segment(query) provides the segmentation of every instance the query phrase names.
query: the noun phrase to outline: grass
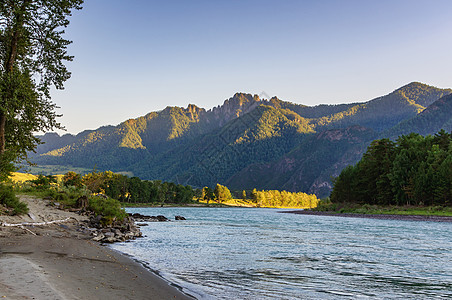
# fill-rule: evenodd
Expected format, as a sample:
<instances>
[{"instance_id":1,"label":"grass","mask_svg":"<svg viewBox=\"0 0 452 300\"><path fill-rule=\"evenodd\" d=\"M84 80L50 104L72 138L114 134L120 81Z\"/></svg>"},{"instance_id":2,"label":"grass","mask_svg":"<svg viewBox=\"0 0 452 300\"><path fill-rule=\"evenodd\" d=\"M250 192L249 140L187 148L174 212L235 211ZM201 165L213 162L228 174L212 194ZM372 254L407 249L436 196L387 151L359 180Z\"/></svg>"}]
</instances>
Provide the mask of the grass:
<instances>
[{"instance_id":1,"label":"grass","mask_svg":"<svg viewBox=\"0 0 452 300\"><path fill-rule=\"evenodd\" d=\"M14 192L12 187L0 184L0 204L3 206L7 208L6 213L10 215L17 215L24 214L28 212L28 209L27 204L19 201Z\"/></svg>"},{"instance_id":2,"label":"grass","mask_svg":"<svg viewBox=\"0 0 452 300\"><path fill-rule=\"evenodd\" d=\"M362 205L356 204L346 204L328 203L326 204L321 204L316 208L312 210L317 211L322 211L334 213L344 213L367 214L379 214L402 215L436 216L452 216L452 207L434 206L390 206L370 205L366 204Z\"/></svg>"},{"instance_id":3,"label":"grass","mask_svg":"<svg viewBox=\"0 0 452 300\"><path fill-rule=\"evenodd\" d=\"M10 178L14 183L23 182L31 180L33 180L37 179L37 176L32 174L26 173L13 172L11 177Z\"/></svg>"},{"instance_id":4,"label":"grass","mask_svg":"<svg viewBox=\"0 0 452 300\"><path fill-rule=\"evenodd\" d=\"M82 175L87 174L93 172L93 169L79 167L75 167L68 165L36 165L32 166L23 164L17 166L20 170L21 173L33 174L52 175L65 174L71 171ZM115 173L125 175L130 177L134 176L133 172L126 171L115 172Z\"/></svg>"},{"instance_id":5,"label":"grass","mask_svg":"<svg viewBox=\"0 0 452 300\"><path fill-rule=\"evenodd\" d=\"M37 175L29 174L31 173L12 172L12 176L9 179L15 184L19 183L23 183L27 181L35 180L39 177ZM56 177L58 181L62 181L61 180L64 175L60 174L55 174L54 176Z\"/></svg>"},{"instance_id":6,"label":"grass","mask_svg":"<svg viewBox=\"0 0 452 300\"><path fill-rule=\"evenodd\" d=\"M50 175L65 174L70 171L73 171L77 173L84 174L89 173L93 171L92 169L75 167L71 166L57 165L37 165L33 166L25 165L18 165L18 166L23 173L39 174L46 175Z\"/></svg>"}]
</instances>

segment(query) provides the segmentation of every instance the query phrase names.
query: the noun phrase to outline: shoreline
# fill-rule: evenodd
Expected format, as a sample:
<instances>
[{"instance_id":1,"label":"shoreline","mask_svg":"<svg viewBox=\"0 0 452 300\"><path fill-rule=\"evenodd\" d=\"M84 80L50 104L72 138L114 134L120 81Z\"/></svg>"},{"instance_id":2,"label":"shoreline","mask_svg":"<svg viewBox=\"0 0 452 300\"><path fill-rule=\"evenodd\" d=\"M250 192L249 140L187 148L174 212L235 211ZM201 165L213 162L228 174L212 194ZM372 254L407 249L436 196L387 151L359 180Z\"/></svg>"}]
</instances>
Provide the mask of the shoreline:
<instances>
[{"instance_id":1,"label":"shoreline","mask_svg":"<svg viewBox=\"0 0 452 300\"><path fill-rule=\"evenodd\" d=\"M137 299L196 299L184 293L168 281L159 276L138 262L118 251L89 240L75 239L71 237L37 236L21 235L7 240L0 238L0 263L2 267L0 274L0 296L5 298L34 297L38 299Z\"/></svg>"},{"instance_id":2,"label":"shoreline","mask_svg":"<svg viewBox=\"0 0 452 300\"><path fill-rule=\"evenodd\" d=\"M324 212L301 210L292 210L290 211L283 211L278 213L285 213L298 214L320 216L348 217L351 218L362 218L375 219L390 220L413 221L420 221L443 222L448 222L446 223L452 222L452 217L445 216L421 215L406 215L384 214L370 214L348 213L342 213Z\"/></svg>"},{"instance_id":3,"label":"shoreline","mask_svg":"<svg viewBox=\"0 0 452 300\"><path fill-rule=\"evenodd\" d=\"M90 231L80 226L86 218L71 212L59 210L49 206L41 199L33 197L22 197L29 205L30 211L28 215L16 216L10 216L0 215L0 298L11 299L81 299L85 300L107 299L111 300L122 299L172 299L191 300L196 298L183 291L182 288L158 275L157 271L151 269L131 256L93 240ZM31 223L36 223L49 222L43 226L30 225L9 227L1 224ZM53 221L69 218L65 223L51 223Z\"/></svg>"},{"instance_id":4,"label":"shoreline","mask_svg":"<svg viewBox=\"0 0 452 300\"><path fill-rule=\"evenodd\" d=\"M159 270L153 268L145 261L139 259L132 255L113 248L109 247L109 245L105 245L109 250L115 252L119 255L124 257L132 261L137 264L142 268L167 284L170 288L174 288L185 296L189 299L196 300L200 295L195 292L184 287L164 277ZM175 296L174 295L173 299L182 299Z\"/></svg>"}]
</instances>

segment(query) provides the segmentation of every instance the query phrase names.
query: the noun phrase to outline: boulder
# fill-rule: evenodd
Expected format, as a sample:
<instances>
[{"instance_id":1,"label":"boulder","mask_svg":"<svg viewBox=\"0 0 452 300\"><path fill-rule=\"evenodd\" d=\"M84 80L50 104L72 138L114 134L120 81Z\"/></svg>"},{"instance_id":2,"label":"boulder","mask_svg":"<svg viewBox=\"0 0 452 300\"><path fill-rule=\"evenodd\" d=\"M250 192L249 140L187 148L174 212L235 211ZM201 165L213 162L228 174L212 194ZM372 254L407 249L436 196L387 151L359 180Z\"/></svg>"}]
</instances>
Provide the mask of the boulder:
<instances>
[{"instance_id":1,"label":"boulder","mask_svg":"<svg viewBox=\"0 0 452 300\"><path fill-rule=\"evenodd\" d=\"M168 219L166 217L162 215L159 215L156 217L158 221L162 222L163 221L168 221Z\"/></svg>"},{"instance_id":2,"label":"boulder","mask_svg":"<svg viewBox=\"0 0 452 300\"><path fill-rule=\"evenodd\" d=\"M100 233L96 235L92 240L96 241L100 241L105 238L105 235L102 233Z\"/></svg>"}]
</instances>

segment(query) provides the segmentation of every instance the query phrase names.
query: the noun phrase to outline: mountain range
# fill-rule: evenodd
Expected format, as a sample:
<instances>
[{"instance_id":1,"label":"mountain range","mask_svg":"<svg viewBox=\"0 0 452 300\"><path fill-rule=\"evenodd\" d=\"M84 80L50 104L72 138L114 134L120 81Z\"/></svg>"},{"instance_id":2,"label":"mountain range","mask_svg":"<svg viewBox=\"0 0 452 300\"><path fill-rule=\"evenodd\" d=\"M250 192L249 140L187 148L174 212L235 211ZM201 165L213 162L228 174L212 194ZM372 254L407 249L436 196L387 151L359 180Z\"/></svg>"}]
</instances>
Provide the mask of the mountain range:
<instances>
[{"instance_id":1,"label":"mountain range","mask_svg":"<svg viewBox=\"0 0 452 300\"><path fill-rule=\"evenodd\" d=\"M30 160L38 164L53 165L67 165L101 170L128 171L142 179L171 181L196 187L211 186L220 183L234 189L275 189L313 193L320 197L328 195L331 189L331 178L338 175L343 168L358 161L372 139L387 137L395 139L400 135L415 132L425 135L433 134L441 129L452 131L452 89L441 89L420 83L413 82L386 95L366 102L348 104L308 106L281 100L276 97L269 99L262 99L256 95L237 93L221 105L209 110L190 104L187 108L167 107L163 111L152 112L138 118L128 120L116 126L106 126L93 130L84 131L76 135L48 133L40 137L44 144L38 146L36 153L30 155Z\"/></svg>"}]
</instances>

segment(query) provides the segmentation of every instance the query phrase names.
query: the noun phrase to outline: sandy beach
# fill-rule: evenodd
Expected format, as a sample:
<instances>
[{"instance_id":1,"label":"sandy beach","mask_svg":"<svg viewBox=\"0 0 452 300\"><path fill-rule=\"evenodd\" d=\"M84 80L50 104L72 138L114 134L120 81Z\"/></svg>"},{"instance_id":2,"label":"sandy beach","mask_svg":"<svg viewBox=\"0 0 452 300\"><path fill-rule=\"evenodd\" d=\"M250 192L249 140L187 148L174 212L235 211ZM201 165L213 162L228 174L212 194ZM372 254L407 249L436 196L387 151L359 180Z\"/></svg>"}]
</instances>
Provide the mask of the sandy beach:
<instances>
[{"instance_id":1,"label":"sandy beach","mask_svg":"<svg viewBox=\"0 0 452 300\"><path fill-rule=\"evenodd\" d=\"M88 232L81 230L79 224L84 218L74 213L63 211L47 206L44 201L30 197L24 197L25 201L29 202L30 215L20 217L0 216L0 223L46 222L56 220L69 220L62 223L42 226L10 227L0 226L0 298L5 299L193 299L176 288L132 259L96 242L92 241Z\"/></svg>"}]
</instances>

